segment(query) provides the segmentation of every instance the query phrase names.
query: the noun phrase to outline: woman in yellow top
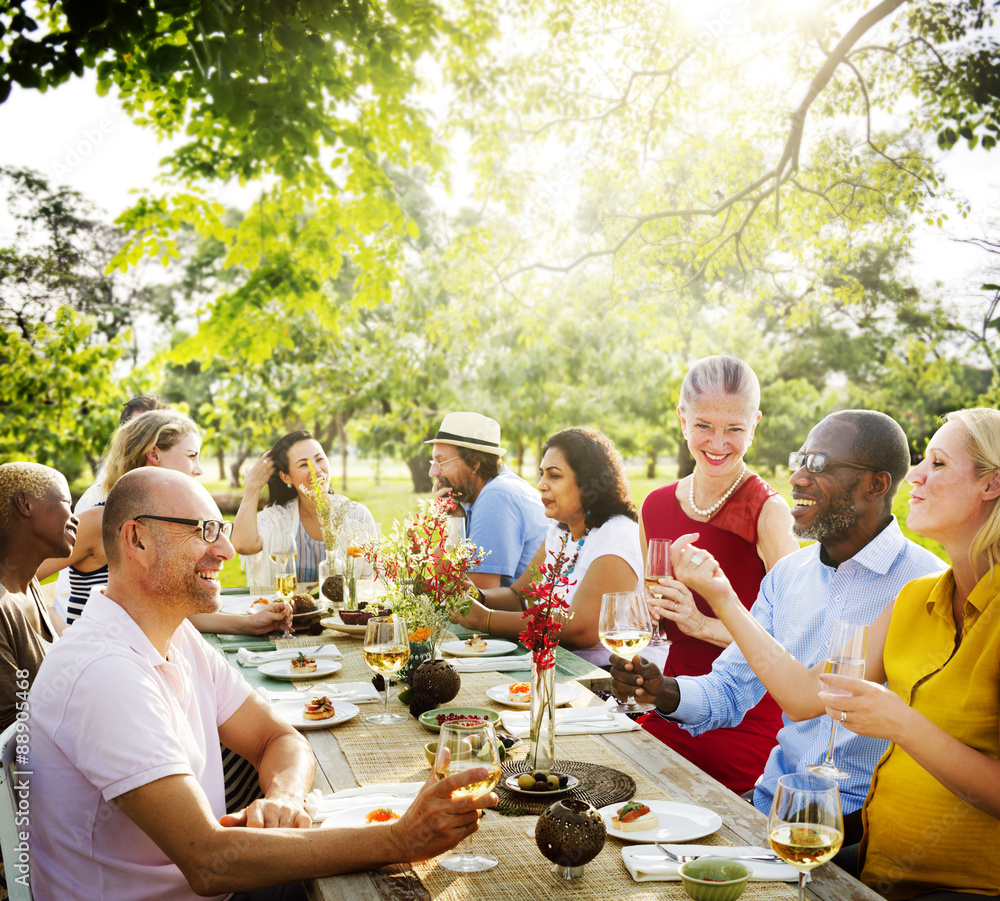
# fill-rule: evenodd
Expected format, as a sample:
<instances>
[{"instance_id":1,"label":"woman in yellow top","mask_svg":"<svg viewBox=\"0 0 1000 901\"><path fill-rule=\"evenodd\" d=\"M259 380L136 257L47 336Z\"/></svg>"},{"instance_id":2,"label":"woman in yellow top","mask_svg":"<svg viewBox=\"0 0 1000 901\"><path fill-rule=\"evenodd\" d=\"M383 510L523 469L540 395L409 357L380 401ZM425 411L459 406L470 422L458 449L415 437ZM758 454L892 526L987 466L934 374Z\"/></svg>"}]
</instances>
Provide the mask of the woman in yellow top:
<instances>
[{"instance_id":1,"label":"woman in yellow top","mask_svg":"<svg viewBox=\"0 0 1000 901\"><path fill-rule=\"evenodd\" d=\"M953 562L951 570L911 582L869 628L865 680L807 671L762 630L733 595L718 564L704 552L680 541L675 549L676 576L708 598L761 679L791 719L801 720L827 713L858 734L884 738L893 742L876 768L863 812L865 834L859 850L861 880L889 899L963 899L1000 896L1000 510L1000 410L979 408L949 414L929 443L926 456L908 475L912 488L907 523L912 530L941 542Z\"/></svg>"}]
</instances>

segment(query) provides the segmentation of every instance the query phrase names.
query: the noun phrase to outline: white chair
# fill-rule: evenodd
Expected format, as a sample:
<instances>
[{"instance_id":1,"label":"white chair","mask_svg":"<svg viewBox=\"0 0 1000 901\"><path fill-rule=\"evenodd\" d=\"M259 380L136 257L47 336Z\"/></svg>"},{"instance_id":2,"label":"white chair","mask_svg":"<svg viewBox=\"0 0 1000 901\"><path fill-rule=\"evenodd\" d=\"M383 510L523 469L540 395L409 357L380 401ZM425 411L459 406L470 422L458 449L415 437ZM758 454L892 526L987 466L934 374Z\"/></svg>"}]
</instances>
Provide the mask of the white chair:
<instances>
[{"instance_id":1,"label":"white chair","mask_svg":"<svg viewBox=\"0 0 1000 901\"><path fill-rule=\"evenodd\" d=\"M12 766L15 756L15 748L18 724L14 723L0 735L0 814L0 847L4 860L8 894L10 901L33 901L30 886L30 874L22 874L15 866L23 849L18 847L21 843L17 834L25 829L16 824L18 801L15 795L16 777Z\"/></svg>"}]
</instances>

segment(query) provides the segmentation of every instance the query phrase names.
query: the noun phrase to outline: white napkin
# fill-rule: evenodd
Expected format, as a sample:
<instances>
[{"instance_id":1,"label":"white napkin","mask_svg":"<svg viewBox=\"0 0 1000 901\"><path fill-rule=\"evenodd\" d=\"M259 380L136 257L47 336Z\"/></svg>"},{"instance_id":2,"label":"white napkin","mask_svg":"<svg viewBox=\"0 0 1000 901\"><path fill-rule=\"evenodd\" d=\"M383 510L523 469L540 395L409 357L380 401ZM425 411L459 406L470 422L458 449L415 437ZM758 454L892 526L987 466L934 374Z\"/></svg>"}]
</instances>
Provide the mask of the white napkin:
<instances>
[{"instance_id":1,"label":"white napkin","mask_svg":"<svg viewBox=\"0 0 1000 901\"><path fill-rule=\"evenodd\" d=\"M555 735L622 732L639 730L641 726L623 714L609 711L601 707L558 709L555 712ZM530 732L529 713L516 711L505 711L502 715L502 720L505 730L520 738L527 738Z\"/></svg>"},{"instance_id":2,"label":"white napkin","mask_svg":"<svg viewBox=\"0 0 1000 901\"><path fill-rule=\"evenodd\" d=\"M381 702L382 698L369 681L358 683L345 683L335 686L328 683L318 683L302 692L293 690L289 691L273 691L263 687L257 689L260 696L269 702L274 702L292 700L304 700L309 697L326 695L330 699L348 701L356 704L372 702Z\"/></svg>"},{"instance_id":3,"label":"white napkin","mask_svg":"<svg viewBox=\"0 0 1000 901\"><path fill-rule=\"evenodd\" d=\"M243 667L256 667L269 662L291 660L298 657L300 652L308 656L320 656L326 658L339 658L343 656L340 651L334 644L327 644L312 648L293 648L262 652L253 652L241 647L237 650L236 658Z\"/></svg>"},{"instance_id":4,"label":"white napkin","mask_svg":"<svg viewBox=\"0 0 1000 901\"><path fill-rule=\"evenodd\" d=\"M317 789L308 793L304 802L305 808L314 821L324 819L337 810L348 809L356 807L391 806L393 802L414 799L424 783L418 782L366 786L345 790L326 795Z\"/></svg>"},{"instance_id":5,"label":"white napkin","mask_svg":"<svg viewBox=\"0 0 1000 901\"><path fill-rule=\"evenodd\" d=\"M531 661L528 655L502 656L484 658L449 658L448 662L458 672L478 673L485 672L531 671Z\"/></svg>"},{"instance_id":6,"label":"white napkin","mask_svg":"<svg viewBox=\"0 0 1000 901\"><path fill-rule=\"evenodd\" d=\"M652 844L625 846L622 853L624 864L635 881L680 881L678 870L681 864L670 860ZM744 846L740 847L692 845L686 844L665 844L667 848L680 855L705 855L725 858L729 855L772 853L769 848ZM751 881L797 881L797 871L787 863L750 860L740 860L752 869Z\"/></svg>"},{"instance_id":7,"label":"white napkin","mask_svg":"<svg viewBox=\"0 0 1000 901\"><path fill-rule=\"evenodd\" d=\"M677 871L681 864L669 858L654 845L628 845L622 849L622 859L635 882L679 882L681 877ZM773 863L765 860L740 860L751 869L750 882L798 882L799 875L795 868L779 860ZM676 854L703 854L713 857L726 857L731 854L771 854L771 848L749 847L732 848L715 845L664 845Z\"/></svg>"}]
</instances>

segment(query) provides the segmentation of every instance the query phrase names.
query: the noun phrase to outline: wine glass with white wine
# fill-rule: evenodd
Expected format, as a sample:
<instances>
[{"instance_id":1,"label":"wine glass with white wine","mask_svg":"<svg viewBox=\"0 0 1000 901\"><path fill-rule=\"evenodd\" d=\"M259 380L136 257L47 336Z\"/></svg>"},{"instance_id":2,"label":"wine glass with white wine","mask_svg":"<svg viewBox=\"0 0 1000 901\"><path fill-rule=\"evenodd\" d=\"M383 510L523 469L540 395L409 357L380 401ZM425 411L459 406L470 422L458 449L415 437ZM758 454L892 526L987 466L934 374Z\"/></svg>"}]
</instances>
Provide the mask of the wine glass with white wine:
<instances>
[{"instance_id":1,"label":"wine glass with white wine","mask_svg":"<svg viewBox=\"0 0 1000 901\"><path fill-rule=\"evenodd\" d=\"M860 679L864 678L867 634L868 626L838 619L834 627L823 672L843 675ZM833 718L829 743L826 757L822 763L805 767L810 772L833 779L846 779L851 775L837 767L834 761L834 749L839 719Z\"/></svg>"},{"instance_id":2,"label":"wine glass with white wine","mask_svg":"<svg viewBox=\"0 0 1000 901\"><path fill-rule=\"evenodd\" d=\"M439 781L473 767L483 767L486 771L486 777L456 790L452 793L452 797L463 796L477 798L490 791L498 784L501 774L500 758L493 724L488 721L471 720L445 724L441 726L434 768L435 779ZM445 869L459 872L481 872L497 866L498 860L493 854L473 853L471 833L463 852L454 852L438 862Z\"/></svg>"},{"instance_id":3,"label":"wine glass with white wine","mask_svg":"<svg viewBox=\"0 0 1000 901\"><path fill-rule=\"evenodd\" d=\"M288 533L282 535L274 550L269 553L269 558L277 566L274 587L276 594L287 600L295 594L297 587L296 565L297 557L297 548L294 534Z\"/></svg>"},{"instance_id":4,"label":"wine glass with white wine","mask_svg":"<svg viewBox=\"0 0 1000 901\"><path fill-rule=\"evenodd\" d=\"M651 538L647 542L646 558L644 568L644 580L647 594L654 598L658 597L652 593L651 588L659 585L660 578L670 578L672 574L671 564L669 554L671 543L669 539ZM655 628L653 637L650 644L656 646L670 643L661 637L667 626L667 620L660 619Z\"/></svg>"},{"instance_id":5,"label":"wine glass with white wine","mask_svg":"<svg viewBox=\"0 0 1000 901\"><path fill-rule=\"evenodd\" d=\"M403 669L410 657L410 649L407 624L403 618L395 615L384 617L372 617L367 623L363 649L363 657L366 664L372 671L383 676L385 683L385 707L383 713L366 717L367 722L380 725L396 725L407 721L407 716L389 713L389 677Z\"/></svg>"},{"instance_id":6,"label":"wine glass with white wine","mask_svg":"<svg viewBox=\"0 0 1000 901\"><path fill-rule=\"evenodd\" d=\"M629 659L642 652L650 642L652 635L652 622L644 592L633 591L603 594L599 624L599 637L602 644L614 654ZM630 695L626 700L611 709L630 714L648 711L653 708L653 704L636 702Z\"/></svg>"},{"instance_id":7,"label":"wine glass with white wine","mask_svg":"<svg viewBox=\"0 0 1000 901\"><path fill-rule=\"evenodd\" d=\"M799 872L799 901L805 901L804 889L807 872L833 858L842 846L844 829L842 812L837 783L831 779L810 773L792 773L779 778L768 821L768 841L774 852Z\"/></svg>"}]
</instances>

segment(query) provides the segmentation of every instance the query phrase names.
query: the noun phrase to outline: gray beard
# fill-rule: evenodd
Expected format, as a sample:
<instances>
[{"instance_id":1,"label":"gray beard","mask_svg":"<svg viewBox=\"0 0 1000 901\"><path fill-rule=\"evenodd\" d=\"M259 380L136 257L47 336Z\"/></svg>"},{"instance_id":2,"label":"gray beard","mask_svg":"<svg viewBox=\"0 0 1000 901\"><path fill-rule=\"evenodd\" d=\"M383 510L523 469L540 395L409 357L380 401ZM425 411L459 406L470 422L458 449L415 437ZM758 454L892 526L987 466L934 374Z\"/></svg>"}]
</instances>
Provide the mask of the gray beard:
<instances>
[{"instance_id":1,"label":"gray beard","mask_svg":"<svg viewBox=\"0 0 1000 901\"><path fill-rule=\"evenodd\" d=\"M855 526L862 516L862 511L853 502L851 495L858 482L857 479L853 484L847 487L837 495L830 499L828 510L821 518L817 518L812 525L799 528L793 524L793 533L796 538L815 540L821 543L842 534Z\"/></svg>"}]
</instances>

